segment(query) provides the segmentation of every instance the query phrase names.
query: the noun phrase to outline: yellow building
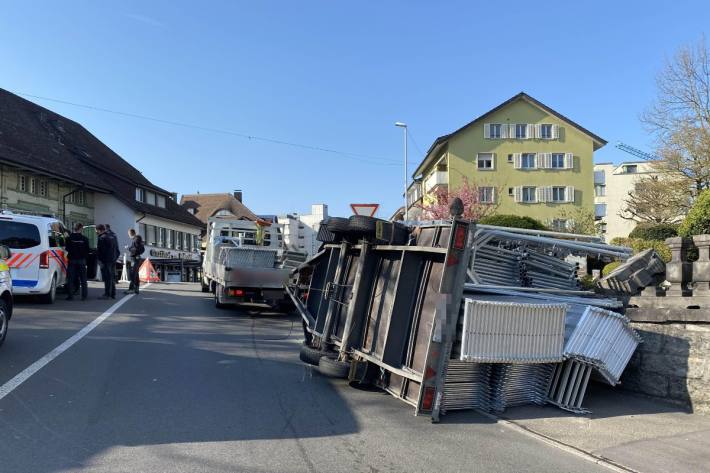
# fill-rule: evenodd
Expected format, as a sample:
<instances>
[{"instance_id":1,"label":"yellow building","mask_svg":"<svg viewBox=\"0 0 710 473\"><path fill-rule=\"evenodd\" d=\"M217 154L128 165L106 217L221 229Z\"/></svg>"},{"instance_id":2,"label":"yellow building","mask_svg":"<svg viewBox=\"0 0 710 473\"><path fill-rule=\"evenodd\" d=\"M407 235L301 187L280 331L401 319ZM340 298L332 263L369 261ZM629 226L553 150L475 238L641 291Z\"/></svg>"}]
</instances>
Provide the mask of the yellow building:
<instances>
[{"instance_id":1,"label":"yellow building","mask_svg":"<svg viewBox=\"0 0 710 473\"><path fill-rule=\"evenodd\" d=\"M409 187L408 198L410 217L417 215L417 206L440 185L455 189L461 186L464 178L478 187L480 200L496 206L495 213L528 216L535 218L553 227L560 228L567 223L559 216L576 207L583 207L591 213L594 209L594 175L593 152L605 145L606 141L525 93L520 93L452 133L437 138L429 149L425 158L414 173L414 183Z\"/></svg>"}]
</instances>

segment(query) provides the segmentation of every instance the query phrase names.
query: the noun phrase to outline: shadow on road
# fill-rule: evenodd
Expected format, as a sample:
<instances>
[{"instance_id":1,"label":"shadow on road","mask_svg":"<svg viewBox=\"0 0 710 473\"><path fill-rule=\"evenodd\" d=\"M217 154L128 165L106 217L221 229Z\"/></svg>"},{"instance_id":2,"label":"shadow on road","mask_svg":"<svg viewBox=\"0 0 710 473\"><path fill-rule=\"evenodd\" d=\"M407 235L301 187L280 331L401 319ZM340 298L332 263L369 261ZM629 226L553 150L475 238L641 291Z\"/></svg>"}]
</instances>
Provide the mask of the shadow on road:
<instances>
[{"instance_id":1,"label":"shadow on road","mask_svg":"<svg viewBox=\"0 0 710 473\"><path fill-rule=\"evenodd\" d=\"M1 401L0 456L7 471L58 471L77 466L117 446L139 446L215 442L293 439L298 443L301 439L337 436L357 432L359 428L350 408L329 382L298 360L298 345L302 337L299 319L293 315L219 310L190 291L161 288L161 292L149 291L130 301L102 325ZM43 328L34 332L41 338Z\"/></svg>"}]
</instances>

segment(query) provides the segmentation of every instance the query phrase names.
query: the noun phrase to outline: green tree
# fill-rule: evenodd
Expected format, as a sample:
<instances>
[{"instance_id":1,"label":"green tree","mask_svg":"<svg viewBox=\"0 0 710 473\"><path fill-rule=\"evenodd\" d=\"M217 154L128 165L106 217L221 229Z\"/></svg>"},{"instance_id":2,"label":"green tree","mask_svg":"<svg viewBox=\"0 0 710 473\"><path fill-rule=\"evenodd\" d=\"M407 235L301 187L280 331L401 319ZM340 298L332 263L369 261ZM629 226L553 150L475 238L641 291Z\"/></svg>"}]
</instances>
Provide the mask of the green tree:
<instances>
[{"instance_id":1,"label":"green tree","mask_svg":"<svg viewBox=\"0 0 710 473\"><path fill-rule=\"evenodd\" d=\"M686 237L703 234L710 234L710 190L705 190L695 201L687 216L680 226L678 230L679 235Z\"/></svg>"},{"instance_id":2,"label":"green tree","mask_svg":"<svg viewBox=\"0 0 710 473\"><path fill-rule=\"evenodd\" d=\"M594 235L599 233L596 222L594 212L587 208L574 206L576 207L564 209L559 213L557 218L560 219L566 220L566 226L559 230L566 233L570 233L588 235Z\"/></svg>"}]
</instances>

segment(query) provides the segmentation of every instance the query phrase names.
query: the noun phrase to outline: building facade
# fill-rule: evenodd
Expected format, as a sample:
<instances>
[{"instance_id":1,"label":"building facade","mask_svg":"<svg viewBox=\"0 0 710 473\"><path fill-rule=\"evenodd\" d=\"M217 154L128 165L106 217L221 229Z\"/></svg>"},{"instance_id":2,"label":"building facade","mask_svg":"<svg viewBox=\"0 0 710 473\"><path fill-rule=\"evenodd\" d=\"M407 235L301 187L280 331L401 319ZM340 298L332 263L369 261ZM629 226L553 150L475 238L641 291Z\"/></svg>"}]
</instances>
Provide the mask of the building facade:
<instances>
[{"instance_id":1,"label":"building facade","mask_svg":"<svg viewBox=\"0 0 710 473\"><path fill-rule=\"evenodd\" d=\"M553 227L564 227L568 222L560 216L578 207L594 212L593 175L593 152L607 144L604 140L552 109L524 93L520 93L452 133L437 138L428 151L426 156L413 175L414 180L408 191L410 217L419 215L419 207L436 188L443 187L454 189L461 187L465 180L478 187L480 202L495 205L497 214L513 214L533 217Z\"/></svg>"},{"instance_id":2,"label":"building facade","mask_svg":"<svg viewBox=\"0 0 710 473\"><path fill-rule=\"evenodd\" d=\"M651 163L644 161L631 161L618 164L608 163L599 163L594 166L595 217L601 232L607 242L616 237L627 237L637 224L637 221L624 218L625 201L633 190L636 182L641 179L658 175Z\"/></svg>"},{"instance_id":3,"label":"building facade","mask_svg":"<svg viewBox=\"0 0 710 473\"><path fill-rule=\"evenodd\" d=\"M129 242L127 232L130 227L148 238L148 250L146 254L164 280L169 274L175 279L196 281L201 259L194 243L202 229L202 223L177 203L175 195L153 184L140 172L79 124L0 88L0 202L3 209L23 213L52 216L62 220L69 229L79 221L86 226L100 223L109 224L119 238L119 248L123 249ZM174 238L163 243L150 236L154 226L159 236L162 232Z\"/></svg>"},{"instance_id":4,"label":"building facade","mask_svg":"<svg viewBox=\"0 0 710 473\"><path fill-rule=\"evenodd\" d=\"M317 236L320 226L320 222L328 217L328 206L325 204L312 204L310 214L298 214L294 213L278 216L278 223L283 226L283 239L285 248L295 251L305 252L310 256L316 253L321 243L317 240Z\"/></svg>"}]
</instances>

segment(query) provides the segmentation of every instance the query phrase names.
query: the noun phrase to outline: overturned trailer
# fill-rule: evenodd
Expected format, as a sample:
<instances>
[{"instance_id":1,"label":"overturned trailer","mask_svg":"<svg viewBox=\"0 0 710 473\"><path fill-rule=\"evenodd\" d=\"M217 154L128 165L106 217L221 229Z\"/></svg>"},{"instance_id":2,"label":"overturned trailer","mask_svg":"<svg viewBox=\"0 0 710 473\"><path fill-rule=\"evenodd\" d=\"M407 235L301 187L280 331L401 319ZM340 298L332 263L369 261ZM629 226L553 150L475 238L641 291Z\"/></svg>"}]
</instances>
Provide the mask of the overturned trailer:
<instances>
[{"instance_id":1,"label":"overturned trailer","mask_svg":"<svg viewBox=\"0 0 710 473\"><path fill-rule=\"evenodd\" d=\"M573 267L545 262L559 261L559 252L592 250L627 257L626 250L589 241L583 242L568 241L547 251L551 238L478 226L464 219L420 224L410 233L400 224L358 217L328 222L319 238L325 242L320 252L295 269L287 290L303 320L306 341L301 349L301 360L317 366L323 374L347 378L352 382L374 384L415 407L416 415L428 415L436 422L447 410L479 408L496 412L514 404L550 402L579 413L584 390L578 385L588 379L574 371L574 399L563 395L557 403L561 383L570 381L567 372L557 373L567 358L565 345L573 332L565 333L569 319L570 307L594 306L612 309L619 306L616 300L596 298L568 283ZM482 284L495 271L495 283L508 282L521 290L556 291L541 302L539 293L516 292L507 287ZM615 373L624 367L635 346L630 346L614 367ZM581 359L579 363L599 367L592 359ZM520 278L520 269L535 268ZM496 272L495 263L507 268ZM476 263L476 253L482 259L479 267ZM523 241L525 250L518 251Z\"/></svg>"}]
</instances>

